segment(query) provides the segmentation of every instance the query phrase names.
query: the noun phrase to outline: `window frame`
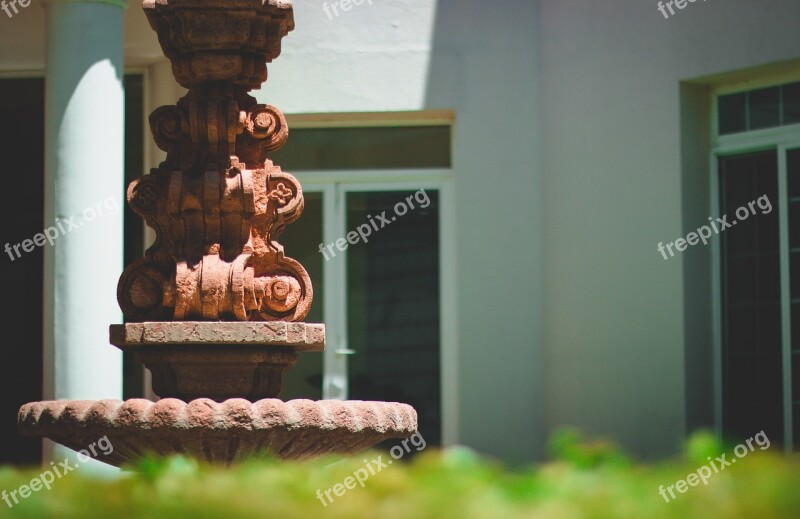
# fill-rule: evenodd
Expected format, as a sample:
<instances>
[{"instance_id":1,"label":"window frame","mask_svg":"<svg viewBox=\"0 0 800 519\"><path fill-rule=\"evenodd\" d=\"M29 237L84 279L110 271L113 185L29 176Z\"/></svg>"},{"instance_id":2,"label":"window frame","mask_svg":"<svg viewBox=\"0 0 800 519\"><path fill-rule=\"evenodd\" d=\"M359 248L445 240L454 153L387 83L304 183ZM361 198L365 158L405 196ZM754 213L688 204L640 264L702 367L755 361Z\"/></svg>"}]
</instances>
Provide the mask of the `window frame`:
<instances>
[{"instance_id":1,"label":"window frame","mask_svg":"<svg viewBox=\"0 0 800 519\"><path fill-rule=\"evenodd\" d=\"M787 180L787 151L800 148L800 123L719 136L719 96L800 81L800 74L783 77L779 80L750 81L736 85L721 86L711 90L711 127L712 135L709 165L710 171L710 206L712 215L720 216L719 158L774 149L778 155L778 206L779 216L781 307L783 411L784 445L786 452L794 452L794 407L792 387L791 308L788 193ZM715 428L718 434L723 434L723 343L721 244L718 239L711 242L713 304L712 313L714 360L714 414Z\"/></svg>"},{"instance_id":2,"label":"window frame","mask_svg":"<svg viewBox=\"0 0 800 519\"><path fill-rule=\"evenodd\" d=\"M718 100L720 96L724 95L749 92L756 90L800 82L800 72L775 78L752 79L728 85L719 85L711 90L711 121L712 151L717 148L735 148L739 146L768 146L772 143L781 141L783 135L787 133L800 132L800 123L791 124L755 130L751 130L723 135L719 134L719 105ZM751 150L758 151L763 148Z\"/></svg>"}]
</instances>

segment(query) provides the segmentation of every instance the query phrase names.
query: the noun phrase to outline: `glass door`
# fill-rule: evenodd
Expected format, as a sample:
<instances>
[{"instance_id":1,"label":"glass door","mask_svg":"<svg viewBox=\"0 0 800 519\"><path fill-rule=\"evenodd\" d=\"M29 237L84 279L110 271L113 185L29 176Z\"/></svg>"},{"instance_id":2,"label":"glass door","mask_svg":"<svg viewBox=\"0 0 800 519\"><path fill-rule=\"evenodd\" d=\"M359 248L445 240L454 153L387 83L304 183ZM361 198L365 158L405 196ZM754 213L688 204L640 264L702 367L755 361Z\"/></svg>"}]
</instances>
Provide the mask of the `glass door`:
<instances>
[{"instance_id":1,"label":"glass door","mask_svg":"<svg viewBox=\"0 0 800 519\"><path fill-rule=\"evenodd\" d=\"M420 430L429 444L439 444L441 431L441 235L440 189L437 183L385 183L367 184L331 182L322 184L304 183L305 211L299 220L288 227L281 239L288 255L300 261L309 272L314 288L314 301L308 322L326 322L327 344L325 355L302 354L296 367L289 371L281 398L321 398L407 402L418 410Z\"/></svg>"},{"instance_id":2,"label":"glass door","mask_svg":"<svg viewBox=\"0 0 800 519\"><path fill-rule=\"evenodd\" d=\"M754 215L746 205L760 199L778 207L780 203L778 180L778 152L773 150L727 156L719 158L720 215L725 215L732 228L718 235L721 251L723 346L723 432L732 438L741 437L763 429L776 444L784 444L784 414L782 369L783 359L781 329L781 271L779 210L766 211L754 204Z\"/></svg>"},{"instance_id":3,"label":"glass door","mask_svg":"<svg viewBox=\"0 0 800 519\"><path fill-rule=\"evenodd\" d=\"M725 216L731 230L720 234L719 244L721 341L719 350L720 412L722 433L732 438L739 438L757 430L767 430L772 440L790 452L800 447L800 143L790 141L760 151L736 150L718 158L719 214Z\"/></svg>"},{"instance_id":4,"label":"glass door","mask_svg":"<svg viewBox=\"0 0 800 519\"><path fill-rule=\"evenodd\" d=\"M440 400L440 316L439 191L406 190L354 191L343 188L347 229L366 234L368 229L372 232L362 241L362 234L350 235L355 243L346 249L347 359L348 363L347 384L349 398L359 400L395 401L411 404L418 411L420 431L429 443L438 444L441 417Z\"/></svg>"}]
</instances>

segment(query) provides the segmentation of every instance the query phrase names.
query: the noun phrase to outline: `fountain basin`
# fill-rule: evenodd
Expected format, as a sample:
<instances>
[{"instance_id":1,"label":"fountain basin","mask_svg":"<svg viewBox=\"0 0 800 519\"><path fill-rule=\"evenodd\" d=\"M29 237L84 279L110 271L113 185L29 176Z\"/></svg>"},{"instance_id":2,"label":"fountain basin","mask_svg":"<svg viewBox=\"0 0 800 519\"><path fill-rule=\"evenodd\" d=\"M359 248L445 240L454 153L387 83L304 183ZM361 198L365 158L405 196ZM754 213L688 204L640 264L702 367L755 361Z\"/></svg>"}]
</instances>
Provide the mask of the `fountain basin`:
<instances>
[{"instance_id":1,"label":"fountain basin","mask_svg":"<svg viewBox=\"0 0 800 519\"><path fill-rule=\"evenodd\" d=\"M360 452L388 439L411 437L417 430L417 413L411 406L399 403L328 400L324 401L296 400L285 402L275 399L266 399L252 403L243 399L233 399L220 403L204 398L187 403L177 399L164 399L154 402L145 399L84 401L50 401L27 403L18 412L18 429L22 435L45 437L78 452L106 435L113 446L111 454L96 459L114 466L134 462L147 454L163 456L181 454L216 464L228 465L255 455L267 454L284 459L306 459L328 454L348 455Z\"/></svg>"}]
</instances>

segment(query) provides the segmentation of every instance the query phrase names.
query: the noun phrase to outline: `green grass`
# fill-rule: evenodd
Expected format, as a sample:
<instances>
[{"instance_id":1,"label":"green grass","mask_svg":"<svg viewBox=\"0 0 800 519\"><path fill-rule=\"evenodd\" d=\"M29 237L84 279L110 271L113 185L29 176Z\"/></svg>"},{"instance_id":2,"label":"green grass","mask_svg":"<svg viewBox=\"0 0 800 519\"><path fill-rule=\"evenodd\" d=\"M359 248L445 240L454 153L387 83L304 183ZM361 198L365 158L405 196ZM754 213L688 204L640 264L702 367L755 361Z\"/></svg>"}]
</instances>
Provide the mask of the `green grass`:
<instances>
[{"instance_id":1,"label":"green grass","mask_svg":"<svg viewBox=\"0 0 800 519\"><path fill-rule=\"evenodd\" d=\"M670 486L723 452L732 453L732 446L719 445L710 435L694 435L681 459L655 464L638 464L621 455L613 445L603 442L586 442L574 433L565 432L554 437L550 448L556 460L521 470L511 470L462 448L441 452L429 448L409 463L395 462L366 479L364 487L356 486L324 507L316 496L317 490L327 490L365 466L363 460L383 455L383 462L390 458L386 453L371 452L343 461L334 458L300 463L254 460L229 470L204 466L183 458L143 460L135 471L113 480L97 480L78 470L55 481L50 490L42 489L10 509L0 500L0 517L79 519L170 518L360 518L458 518L635 519L742 518L797 519L800 515L800 458L780 456L776 446L763 452L757 449L697 487L690 487L668 504L658 493L659 485ZM42 469L23 470L0 468L0 490L10 491L38 476Z\"/></svg>"}]
</instances>

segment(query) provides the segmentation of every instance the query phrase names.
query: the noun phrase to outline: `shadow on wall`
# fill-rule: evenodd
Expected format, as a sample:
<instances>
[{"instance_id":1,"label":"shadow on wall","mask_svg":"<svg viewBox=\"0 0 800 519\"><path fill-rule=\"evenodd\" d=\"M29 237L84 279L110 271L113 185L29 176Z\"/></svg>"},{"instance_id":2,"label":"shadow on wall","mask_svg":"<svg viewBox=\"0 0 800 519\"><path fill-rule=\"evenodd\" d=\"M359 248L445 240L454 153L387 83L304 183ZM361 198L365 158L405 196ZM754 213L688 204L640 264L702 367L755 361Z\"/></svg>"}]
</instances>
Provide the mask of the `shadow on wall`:
<instances>
[{"instance_id":1,"label":"shadow on wall","mask_svg":"<svg viewBox=\"0 0 800 519\"><path fill-rule=\"evenodd\" d=\"M425 109L452 109L456 114L453 160L457 231L457 359L447 359L458 373L458 412L444 415L445 438L514 463L544 458L546 435L544 420L544 372L542 368L542 263L540 181L538 150L536 65L537 37L536 32L537 2L461 0L440 0L437 5L425 103ZM525 259L505 262L499 257ZM445 374L444 384L453 383Z\"/></svg>"}]
</instances>

